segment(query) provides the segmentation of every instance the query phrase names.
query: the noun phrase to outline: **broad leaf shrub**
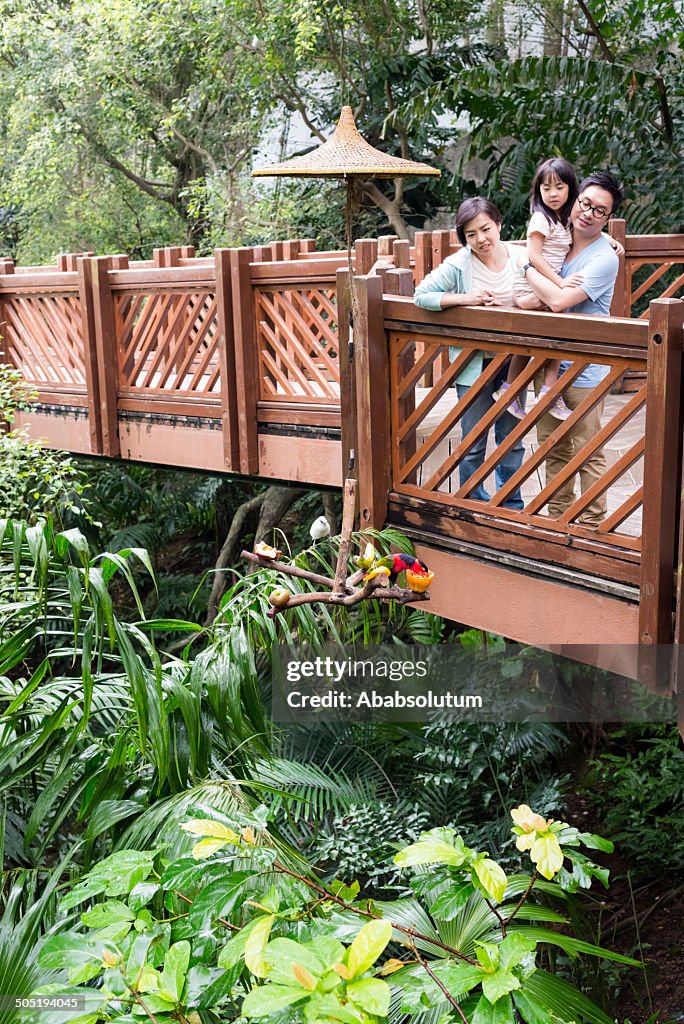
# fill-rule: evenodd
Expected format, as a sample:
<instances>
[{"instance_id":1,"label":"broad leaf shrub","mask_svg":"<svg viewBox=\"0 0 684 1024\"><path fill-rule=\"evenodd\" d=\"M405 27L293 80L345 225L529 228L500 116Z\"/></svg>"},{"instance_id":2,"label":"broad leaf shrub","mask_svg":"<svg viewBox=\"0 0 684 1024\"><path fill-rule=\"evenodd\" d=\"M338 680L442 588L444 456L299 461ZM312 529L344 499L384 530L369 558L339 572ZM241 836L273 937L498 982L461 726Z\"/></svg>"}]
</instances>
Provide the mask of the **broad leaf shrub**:
<instances>
[{"instance_id":1,"label":"broad leaf shrub","mask_svg":"<svg viewBox=\"0 0 684 1024\"><path fill-rule=\"evenodd\" d=\"M639 877L652 878L659 871L676 876L684 869L684 753L678 743L676 726L654 725L647 727L625 727L612 733L614 744L612 751L603 754L591 764L586 792L600 814L606 830L619 843L621 855L627 859Z\"/></svg>"},{"instance_id":2,"label":"broad leaf shrub","mask_svg":"<svg viewBox=\"0 0 684 1024\"><path fill-rule=\"evenodd\" d=\"M7 430L1 428L13 425L17 412L28 412L38 399L37 392L23 377L20 371L7 364L0 363L0 517L35 522L38 518L51 516L61 523L74 517L87 517L85 495L87 474L78 467L75 460L64 452L49 450L30 438L27 429Z\"/></svg>"},{"instance_id":3,"label":"broad leaf shrub","mask_svg":"<svg viewBox=\"0 0 684 1024\"><path fill-rule=\"evenodd\" d=\"M97 865L62 899L61 910L68 915L80 908L80 924L46 938L38 959L43 969L61 969L64 979L41 990L56 996L80 995L85 1002L65 1020L85 1024L117 1020L117 1024L226 1021L235 1019L374 1024L390 1017L448 1013L450 1020L476 1024L612 1024L612 1020L576 988L538 966L538 953L548 945L574 957L585 954L636 966L638 962L570 936L556 928L568 922L552 904L562 905L569 891L589 887L595 877L607 885L606 873L579 849L611 851L613 844L559 821L546 819L523 804L511 811L517 848L530 856L532 871L509 875L486 853L469 847L452 828L432 828L395 855L394 865L407 872L413 896L387 903L364 899L357 882L337 881L325 887L303 862L282 851L267 829L268 810L262 807L238 821L215 814L189 819L181 829L194 840L189 854L168 863L154 851L119 850Z\"/></svg>"}]
</instances>

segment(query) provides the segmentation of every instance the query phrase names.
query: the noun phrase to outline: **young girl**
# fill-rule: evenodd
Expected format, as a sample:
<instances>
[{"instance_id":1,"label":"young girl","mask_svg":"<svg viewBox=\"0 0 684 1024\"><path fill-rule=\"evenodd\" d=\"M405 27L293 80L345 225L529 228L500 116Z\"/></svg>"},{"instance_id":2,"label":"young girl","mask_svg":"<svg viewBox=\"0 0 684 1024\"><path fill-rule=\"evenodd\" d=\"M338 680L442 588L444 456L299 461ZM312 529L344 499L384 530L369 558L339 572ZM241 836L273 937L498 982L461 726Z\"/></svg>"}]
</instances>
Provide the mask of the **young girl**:
<instances>
[{"instance_id":1,"label":"young girl","mask_svg":"<svg viewBox=\"0 0 684 1024\"><path fill-rule=\"evenodd\" d=\"M560 287L581 285L582 275L576 274L563 279L559 273L572 242L569 215L578 194L578 183L574 168L567 160L558 157L546 160L538 167L532 184L530 206L532 215L527 228L527 251L529 264ZM515 304L524 309L540 309L544 306L526 282L523 270L514 283L513 292ZM528 360L528 356L516 355L511 358L506 381L502 385L495 397L503 395L524 368ZM558 378L560 358L546 362L543 382L538 400L555 384ZM568 417L571 412L560 395L547 411L553 417L562 420ZM517 418L522 418L526 413L517 396L507 410Z\"/></svg>"}]
</instances>

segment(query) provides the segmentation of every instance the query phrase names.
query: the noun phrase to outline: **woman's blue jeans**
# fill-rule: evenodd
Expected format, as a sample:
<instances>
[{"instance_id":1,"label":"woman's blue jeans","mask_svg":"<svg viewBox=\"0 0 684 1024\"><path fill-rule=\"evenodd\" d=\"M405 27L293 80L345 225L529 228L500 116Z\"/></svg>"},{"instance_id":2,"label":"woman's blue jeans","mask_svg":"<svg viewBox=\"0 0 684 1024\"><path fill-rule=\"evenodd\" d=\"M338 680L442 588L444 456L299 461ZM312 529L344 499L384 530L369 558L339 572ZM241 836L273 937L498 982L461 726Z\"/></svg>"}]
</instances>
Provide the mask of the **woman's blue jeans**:
<instances>
[{"instance_id":1,"label":"woman's blue jeans","mask_svg":"<svg viewBox=\"0 0 684 1024\"><path fill-rule=\"evenodd\" d=\"M478 397L469 407L460 420L463 438L469 433L494 404L493 394L506 378L507 365L481 390ZM470 477L484 463L489 431L485 431L477 440L460 461L459 468L460 486L464 486ZM495 471L495 477L497 489L501 488L521 466L524 456L524 446L521 438L498 464ZM505 411L496 421L494 425L495 441L498 446L520 421ZM522 510L524 506L519 488L516 488L502 504L504 508ZM490 496L481 483L466 498L488 502ZM469 386L457 384L456 389L459 400L469 392Z\"/></svg>"}]
</instances>

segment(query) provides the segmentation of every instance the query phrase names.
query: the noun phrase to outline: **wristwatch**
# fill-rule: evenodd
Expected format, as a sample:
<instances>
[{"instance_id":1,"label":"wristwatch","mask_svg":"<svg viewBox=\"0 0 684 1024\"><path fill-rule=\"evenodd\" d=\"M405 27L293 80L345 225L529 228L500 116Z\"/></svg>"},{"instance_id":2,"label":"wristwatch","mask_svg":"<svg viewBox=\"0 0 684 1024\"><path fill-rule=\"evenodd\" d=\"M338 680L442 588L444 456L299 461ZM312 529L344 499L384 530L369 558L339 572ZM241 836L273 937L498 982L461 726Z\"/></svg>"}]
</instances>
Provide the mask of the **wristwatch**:
<instances>
[{"instance_id":1,"label":"wristwatch","mask_svg":"<svg viewBox=\"0 0 684 1024\"><path fill-rule=\"evenodd\" d=\"M531 262L526 262L521 268L521 273L522 277L525 277L527 272L532 266Z\"/></svg>"}]
</instances>

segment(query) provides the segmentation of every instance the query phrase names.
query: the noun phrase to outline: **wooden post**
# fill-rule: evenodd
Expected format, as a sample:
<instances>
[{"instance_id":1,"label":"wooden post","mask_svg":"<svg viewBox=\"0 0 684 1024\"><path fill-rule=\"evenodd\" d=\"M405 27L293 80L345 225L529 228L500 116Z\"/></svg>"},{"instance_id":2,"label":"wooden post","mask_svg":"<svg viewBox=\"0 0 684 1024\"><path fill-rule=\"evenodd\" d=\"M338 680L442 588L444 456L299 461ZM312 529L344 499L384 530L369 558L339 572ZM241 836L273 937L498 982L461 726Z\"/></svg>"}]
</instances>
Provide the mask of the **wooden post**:
<instances>
[{"instance_id":1,"label":"wooden post","mask_svg":"<svg viewBox=\"0 0 684 1024\"><path fill-rule=\"evenodd\" d=\"M249 248L230 249L230 257L235 365L235 381L240 459L240 472L249 475L257 475L259 467L257 416L259 360L255 303L250 271L253 251Z\"/></svg>"},{"instance_id":2,"label":"wooden post","mask_svg":"<svg viewBox=\"0 0 684 1024\"><path fill-rule=\"evenodd\" d=\"M127 257L93 257L84 259L90 266L93 301L92 305L96 346L97 371L100 411L102 454L117 458L120 454L120 443L118 429L118 412L117 405L119 374L117 350L116 322L113 298L107 274L113 265L118 269L124 269L123 264Z\"/></svg>"},{"instance_id":3,"label":"wooden post","mask_svg":"<svg viewBox=\"0 0 684 1024\"><path fill-rule=\"evenodd\" d=\"M644 649L640 661L639 673L643 682L660 690L667 672L663 657L668 648L650 654L648 648L653 645L671 645L673 637L674 578L678 511L680 506L682 446L681 410L682 352L684 345L684 300L660 299L650 303L649 317L648 366L645 435L643 519L644 524L640 582L639 643ZM679 582L677 597L682 596Z\"/></svg>"},{"instance_id":4,"label":"wooden post","mask_svg":"<svg viewBox=\"0 0 684 1024\"><path fill-rule=\"evenodd\" d=\"M194 246L169 246L153 249L153 262L155 267L162 267L166 268L179 266L182 259L194 258L195 254Z\"/></svg>"},{"instance_id":5,"label":"wooden post","mask_svg":"<svg viewBox=\"0 0 684 1024\"><path fill-rule=\"evenodd\" d=\"M413 276L409 268L402 268L400 269L388 269L386 276L386 281L387 291L391 294L405 296L413 296L414 292Z\"/></svg>"},{"instance_id":6,"label":"wooden post","mask_svg":"<svg viewBox=\"0 0 684 1024\"><path fill-rule=\"evenodd\" d=\"M301 242L298 240L287 240L283 242L283 259L286 261L296 260L300 254Z\"/></svg>"},{"instance_id":7,"label":"wooden post","mask_svg":"<svg viewBox=\"0 0 684 1024\"><path fill-rule=\"evenodd\" d=\"M400 269L408 269L410 266L410 243L406 240L396 240L393 244L393 259L395 268Z\"/></svg>"},{"instance_id":8,"label":"wooden post","mask_svg":"<svg viewBox=\"0 0 684 1024\"><path fill-rule=\"evenodd\" d=\"M340 387L342 479L356 477L357 407L353 343L350 347L349 319L351 308L351 300L348 271L339 269L336 275Z\"/></svg>"},{"instance_id":9,"label":"wooden post","mask_svg":"<svg viewBox=\"0 0 684 1024\"><path fill-rule=\"evenodd\" d=\"M3 307L2 296L0 293L0 364L5 363L10 363L5 335L6 322ZM14 260L8 258L0 258L0 275L9 275L14 274L15 270ZM5 429L0 423L0 431Z\"/></svg>"},{"instance_id":10,"label":"wooden post","mask_svg":"<svg viewBox=\"0 0 684 1024\"><path fill-rule=\"evenodd\" d=\"M610 312L611 316L629 317L631 313L629 301L629 295L627 286L626 253L619 257L619 267L612 299ZM608 234L626 247L626 221L622 219L610 219L608 226Z\"/></svg>"},{"instance_id":11,"label":"wooden post","mask_svg":"<svg viewBox=\"0 0 684 1024\"><path fill-rule=\"evenodd\" d=\"M430 232L421 231L416 233L415 238L415 257L414 278L415 284L419 284L432 270L432 236Z\"/></svg>"},{"instance_id":12,"label":"wooden post","mask_svg":"<svg viewBox=\"0 0 684 1024\"><path fill-rule=\"evenodd\" d=\"M79 278L79 295L80 299L84 362L88 405L91 452L97 454L104 454L102 434L100 391L95 323L95 302L93 290L93 262L91 257L78 257L77 266Z\"/></svg>"},{"instance_id":13,"label":"wooden post","mask_svg":"<svg viewBox=\"0 0 684 1024\"><path fill-rule=\"evenodd\" d=\"M358 434L356 449L357 475L359 482L360 523L362 529L367 527L382 528L385 524L390 480L390 422L389 363L383 313L382 282L380 277L354 278L358 311L354 324L354 339Z\"/></svg>"},{"instance_id":14,"label":"wooden post","mask_svg":"<svg viewBox=\"0 0 684 1024\"><path fill-rule=\"evenodd\" d=\"M231 281L230 249L216 249L214 255L215 265L218 332L218 345L221 387L222 421L224 461L225 467L228 471L239 471L240 463L240 454L238 416L238 404L235 367L235 345L233 299Z\"/></svg>"},{"instance_id":15,"label":"wooden post","mask_svg":"<svg viewBox=\"0 0 684 1024\"><path fill-rule=\"evenodd\" d=\"M399 239L397 235L383 235L378 237L378 257L391 255L394 241Z\"/></svg>"},{"instance_id":16,"label":"wooden post","mask_svg":"<svg viewBox=\"0 0 684 1024\"><path fill-rule=\"evenodd\" d=\"M432 232L432 266L435 270L450 253L450 234L449 230L440 230Z\"/></svg>"},{"instance_id":17,"label":"wooden post","mask_svg":"<svg viewBox=\"0 0 684 1024\"><path fill-rule=\"evenodd\" d=\"M355 242L354 249L354 273L358 276L367 275L378 258L378 245L376 239L360 239Z\"/></svg>"},{"instance_id":18,"label":"wooden post","mask_svg":"<svg viewBox=\"0 0 684 1024\"><path fill-rule=\"evenodd\" d=\"M300 253L310 253L315 252L316 246L316 242L315 238L300 239Z\"/></svg>"}]
</instances>

